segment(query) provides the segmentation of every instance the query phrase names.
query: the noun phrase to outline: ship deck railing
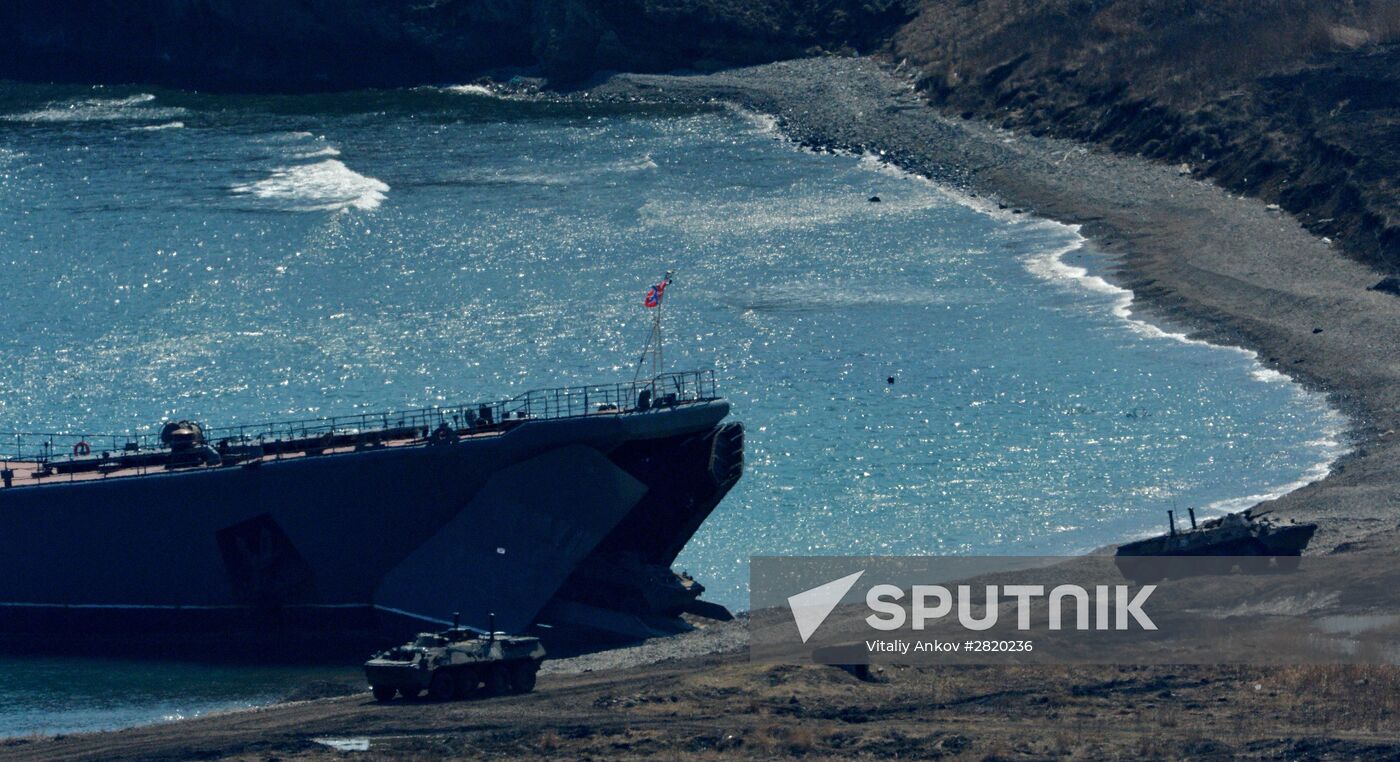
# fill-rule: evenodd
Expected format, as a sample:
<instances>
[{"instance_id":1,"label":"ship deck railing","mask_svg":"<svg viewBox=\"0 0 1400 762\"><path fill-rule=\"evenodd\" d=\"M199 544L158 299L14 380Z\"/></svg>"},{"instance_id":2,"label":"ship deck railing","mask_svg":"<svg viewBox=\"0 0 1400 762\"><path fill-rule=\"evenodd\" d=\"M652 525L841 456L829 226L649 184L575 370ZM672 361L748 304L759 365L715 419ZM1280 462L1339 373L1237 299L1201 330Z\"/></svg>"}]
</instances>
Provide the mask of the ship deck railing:
<instances>
[{"instance_id":1,"label":"ship deck railing","mask_svg":"<svg viewBox=\"0 0 1400 762\"><path fill-rule=\"evenodd\" d=\"M526 422L650 411L719 399L713 369L667 373L636 381L530 390L505 400L385 412L207 428L202 429L204 442L225 452L243 447L259 447L266 457L336 451L425 441L444 428L461 437L501 433ZM40 473L78 461L111 461L139 467L143 456L151 456L153 464L165 471L163 457L170 453L157 431L114 434L79 432L0 432L0 464L8 471L15 464L37 466Z\"/></svg>"}]
</instances>

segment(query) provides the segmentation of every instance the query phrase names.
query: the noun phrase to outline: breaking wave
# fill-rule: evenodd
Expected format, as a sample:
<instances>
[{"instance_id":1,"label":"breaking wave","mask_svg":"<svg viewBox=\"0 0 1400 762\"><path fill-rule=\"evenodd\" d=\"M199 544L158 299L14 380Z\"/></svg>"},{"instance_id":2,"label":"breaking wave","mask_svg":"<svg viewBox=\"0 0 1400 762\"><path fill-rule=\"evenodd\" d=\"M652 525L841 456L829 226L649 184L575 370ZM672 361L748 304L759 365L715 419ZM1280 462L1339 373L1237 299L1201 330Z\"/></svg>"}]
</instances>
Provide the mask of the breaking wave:
<instances>
[{"instance_id":1,"label":"breaking wave","mask_svg":"<svg viewBox=\"0 0 1400 762\"><path fill-rule=\"evenodd\" d=\"M259 181L235 186L231 189L233 193L251 197L288 211L335 211L349 209L373 210L381 204L390 188L387 184L375 178L359 174L337 159L328 159L315 163L277 168L267 177Z\"/></svg>"},{"instance_id":2,"label":"breaking wave","mask_svg":"<svg viewBox=\"0 0 1400 762\"><path fill-rule=\"evenodd\" d=\"M499 94L487 87L480 85L470 84L443 87L445 91L459 94L472 95L496 98L501 96Z\"/></svg>"},{"instance_id":3,"label":"breaking wave","mask_svg":"<svg viewBox=\"0 0 1400 762\"><path fill-rule=\"evenodd\" d=\"M1071 285L1114 298L1111 313L1126 322L1133 331L1147 338L1164 338L1185 344L1207 346L1213 349L1229 351L1244 355L1250 362L1249 376L1258 382L1272 384L1294 384L1293 380L1283 373L1263 365L1257 352L1241 347L1214 343L1189 337L1186 333L1169 331L1134 316L1131 307L1134 297L1133 291L1112 284L1103 277L1089 273L1088 268L1064 262L1065 255L1082 249L1085 239L1077 235L1079 226L1070 226L1076 231L1076 240L1071 244L1027 257L1023 262L1027 270L1046 281ZM1326 477L1331 473L1333 463L1349 449L1343 442L1346 418L1321 398L1308 392L1300 385L1294 385L1296 393L1307 397L1325 410L1326 424L1322 437L1308 443L1321 457L1295 480L1269 488L1262 492L1218 500L1203 507L1206 514L1221 514L1240 511L1263 502L1273 500Z\"/></svg>"},{"instance_id":4,"label":"breaking wave","mask_svg":"<svg viewBox=\"0 0 1400 762\"><path fill-rule=\"evenodd\" d=\"M860 157L864 168L890 175L918 179L940 190L955 202L1001 220L1071 230L1075 238L1066 245L1050 248L1027 257L1022 261L1026 270L1045 281L1075 287L1112 298L1111 313L1126 323L1130 329L1144 338L1163 339L1238 353L1250 360L1249 376L1257 382L1272 384L1292 384L1295 392L1306 397L1325 411L1325 426L1322 437L1307 443L1321 457L1293 481L1267 488L1261 492L1217 500L1200 509L1208 515L1235 512L1278 498L1328 476L1334 463L1350 449L1344 441L1346 418L1318 395L1313 395L1286 375L1261 363L1259 353L1249 349L1192 338L1183 332L1173 332L1135 316L1132 309L1135 293L1091 272L1088 268L1066 262L1065 257L1082 250L1087 240L1080 233L1080 226L1040 219L1029 220L986 199L974 198L893 165L881 157L867 153Z\"/></svg>"},{"instance_id":5,"label":"breaking wave","mask_svg":"<svg viewBox=\"0 0 1400 762\"><path fill-rule=\"evenodd\" d=\"M156 98L154 94L142 93L122 98L96 98L65 102L50 103L44 108L0 117L7 121L40 123L108 121L121 120L167 120L187 114L188 110L182 107L149 106Z\"/></svg>"}]
</instances>

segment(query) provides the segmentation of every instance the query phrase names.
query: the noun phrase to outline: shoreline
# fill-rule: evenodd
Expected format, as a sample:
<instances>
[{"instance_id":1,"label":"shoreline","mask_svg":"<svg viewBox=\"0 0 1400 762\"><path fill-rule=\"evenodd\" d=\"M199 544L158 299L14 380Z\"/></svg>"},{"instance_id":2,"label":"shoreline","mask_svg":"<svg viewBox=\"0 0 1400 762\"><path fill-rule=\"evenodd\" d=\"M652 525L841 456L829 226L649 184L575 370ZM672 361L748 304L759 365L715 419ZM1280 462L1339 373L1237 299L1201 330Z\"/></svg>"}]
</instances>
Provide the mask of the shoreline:
<instances>
[{"instance_id":1,"label":"shoreline","mask_svg":"<svg viewBox=\"0 0 1400 762\"><path fill-rule=\"evenodd\" d=\"M1130 294L1130 321L1183 329L1182 339L1253 354L1262 371L1277 373L1324 397L1346 420L1341 451L1324 476L1258 503L1285 517L1318 522L1319 529L1309 553L1325 553L1377 541L1393 548L1400 534L1393 517L1400 513L1400 362L1400 342L1400 298L1366 290L1378 276L1264 201L1237 196L1171 167L1060 139L1025 135L946 116L922 99L909 80L872 59L828 57L796 60L702 75L615 75L582 92L562 96L573 99L730 106L764 115L784 137L807 149L866 155L1000 210L1024 213L1076 228L1094 254L1110 263L1103 281Z\"/></svg>"},{"instance_id":2,"label":"shoreline","mask_svg":"<svg viewBox=\"0 0 1400 762\"><path fill-rule=\"evenodd\" d=\"M1082 245L1076 249L1055 252L1046 256L1061 273L1043 275L1048 284L1063 279L1074 280L1079 288L1112 295L1119 301L1111 310L1115 316L1129 325L1129 329L1150 339L1170 341L1243 355L1249 366L1248 374L1253 382L1263 384L1286 384L1291 392L1304 398L1306 404L1319 406L1327 420L1318 440L1313 440L1324 453L1323 459L1312 463L1292 481L1263 487L1263 492L1220 498L1196 507L1197 514L1207 517L1225 515L1278 499L1330 476L1335 465L1352 454L1355 445L1350 441L1354 423L1346 413L1332 403L1326 394L1288 375L1268 367L1259 352L1241 345L1219 343L1193 337L1187 332L1169 330L1177 326L1162 325L1136 315L1131 308L1141 306L1135 292L1112 282L1105 275L1080 265L1064 262L1064 256L1077 250L1092 258L1107 271L1115 264L1115 258L1096 249L1092 240L1081 235ZM1154 526L1153 530L1122 539L1126 542L1162 534L1160 527ZM1111 548L1121 543L1116 542L1104 547ZM1077 233L1080 225L1071 225Z\"/></svg>"},{"instance_id":3,"label":"shoreline","mask_svg":"<svg viewBox=\"0 0 1400 762\"><path fill-rule=\"evenodd\" d=\"M1243 355L1251 365L1249 375L1258 383L1285 383L1294 392L1307 398L1308 404L1318 404L1332 421L1327 423L1319 441L1326 454L1324 459L1313 463L1294 480L1265 488L1264 492L1217 499L1198 507L1197 512L1207 516L1224 515L1277 499L1329 476L1334 465L1351 454L1354 448L1350 435L1355 425L1346 413L1332 403L1326 394L1286 374L1268 367L1258 351L1237 344L1219 343L1191 336L1188 332L1169 330L1178 327L1160 325L1134 313L1134 307L1142 307L1135 292L1106 278L1117 258L1096 248L1093 240L1083 233L1082 225L1010 211L1012 207L941 185L932 178L911 172L868 153L861 158L877 163L876 170L916 179L927 183L966 207L1011 224L1018 222L1037 222L1067 229L1076 236L1075 242L1067 247L1046 252L1035 262L1027 261L1022 263L1033 276L1050 285L1074 281L1074 288L1113 296L1116 303L1108 310L1133 331L1149 339L1165 340ZM1119 544L1161 534L1160 528L1153 524L1153 528L1086 550L1083 554L1103 552ZM1077 253L1090 258L1097 267L1092 268L1066 262L1064 257ZM767 114L754 114L765 119L773 119ZM775 123L772 129L782 135Z\"/></svg>"}]
</instances>

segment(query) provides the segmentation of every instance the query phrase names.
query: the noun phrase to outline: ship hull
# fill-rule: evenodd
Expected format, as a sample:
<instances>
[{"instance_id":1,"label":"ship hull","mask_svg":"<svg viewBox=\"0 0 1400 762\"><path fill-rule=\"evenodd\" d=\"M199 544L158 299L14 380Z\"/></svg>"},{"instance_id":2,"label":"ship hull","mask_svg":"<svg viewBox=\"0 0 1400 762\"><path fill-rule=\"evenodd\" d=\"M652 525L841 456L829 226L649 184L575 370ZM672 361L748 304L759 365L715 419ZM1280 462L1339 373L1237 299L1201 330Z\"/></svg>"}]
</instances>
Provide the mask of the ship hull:
<instances>
[{"instance_id":1,"label":"ship hull","mask_svg":"<svg viewBox=\"0 0 1400 762\"><path fill-rule=\"evenodd\" d=\"M686 603L643 591L590 617L589 586L574 576L580 568L638 565L665 569L738 477L742 462L742 428L724 421L729 406L722 399L651 411L528 422L497 436L436 445L429 443L211 469L0 489L0 633L17 642L32 637L53 644L101 631L156 644L169 634L196 629L230 646L303 632L387 641L461 615L462 621L484 627L492 613L499 630L549 629L553 639L646 636L660 621L673 620Z\"/></svg>"}]
</instances>

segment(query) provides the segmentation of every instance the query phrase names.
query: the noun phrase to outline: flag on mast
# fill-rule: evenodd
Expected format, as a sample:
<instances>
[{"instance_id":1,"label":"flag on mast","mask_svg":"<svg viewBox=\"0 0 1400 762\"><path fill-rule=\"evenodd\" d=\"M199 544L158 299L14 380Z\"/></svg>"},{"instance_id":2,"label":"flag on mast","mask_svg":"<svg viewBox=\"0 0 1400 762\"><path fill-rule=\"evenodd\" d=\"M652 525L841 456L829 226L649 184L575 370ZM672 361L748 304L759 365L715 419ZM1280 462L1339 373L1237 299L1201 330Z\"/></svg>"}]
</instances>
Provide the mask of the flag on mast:
<instances>
[{"instance_id":1,"label":"flag on mast","mask_svg":"<svg viewBox=\"0 0 1400 762\"><path fill-rule=\"evenodd\" d=\"M646 308L655 310L652 314L652 324L646 345L640 357L635 380L640 379L642 370L646 365L647 357L651 357L651 370L652 378L658 377L664 368L662 338L662 312L661 307L665 291L672 282L673 271L668 270L663 276L661 280L651 287L646 294L643 303Z\"/></svg>"},{"instance_id":2,"label":"flag on mast","mask_svg":"<svg viewBox=\"0 0 1400 762\"><path fill-rule=\"evenodd\" d=\"M664 296L664 290L672 283L671 279L668 275L661 281L650 288L644 299L644 306L647 308L655 308L659 307Z\"/></svg>"}]
</instances>

